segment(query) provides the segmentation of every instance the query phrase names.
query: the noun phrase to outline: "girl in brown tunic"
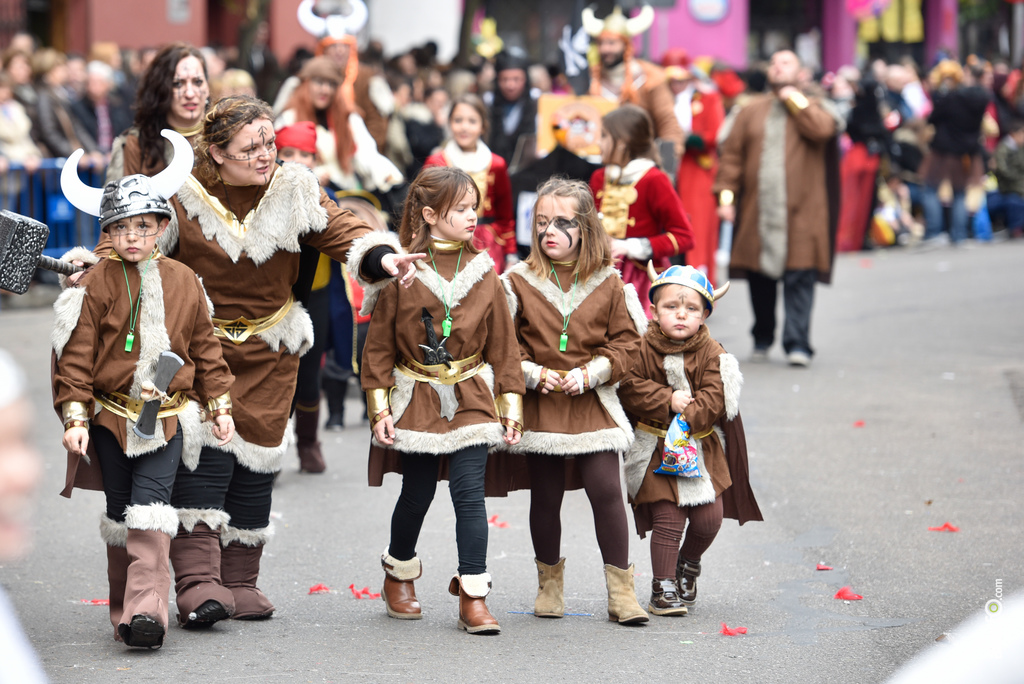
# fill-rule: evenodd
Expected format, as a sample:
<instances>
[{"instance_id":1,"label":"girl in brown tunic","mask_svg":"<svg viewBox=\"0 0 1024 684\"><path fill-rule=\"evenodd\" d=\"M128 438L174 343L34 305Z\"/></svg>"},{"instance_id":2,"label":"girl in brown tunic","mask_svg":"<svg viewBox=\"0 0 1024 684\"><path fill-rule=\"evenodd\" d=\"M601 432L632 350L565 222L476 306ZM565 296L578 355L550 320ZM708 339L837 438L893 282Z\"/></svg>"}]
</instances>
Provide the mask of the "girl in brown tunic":
<instances>
[{"instance_id":1,"label":"girl in brown tunic","mask_svg":"<svg viewBox=\"0 0 1024 684\"><path fill-rule=\"evenodd\" d=\"M448 591L460 597L459 628L471 633L499 633L500 627L484 603L492 582L486 570L487 530L484 484L489 449L503 443L516 445L522 432L522 396L524 388L516 341L503 290L490 256L472 247L480 196L474 181L464 172L451 166L425 169L410 187L400 231L401 247L425 256L408 290L393 281L378 285L365 282L364 313L373 310L361 369L373 434L370 458L371 484L379 484L384 470L400 470L403 475L402 491L392 517L390 545L382 558L385 575L383 594L389 616L401 619L422 618L412 582L422 574L416 546L422 523L432 501L441 469L446 465L455 512L459 567ZM349 272L360 273L360 251L354 249L349 261Z\"/></svg>"},{"instance_id":2,"label":"girl in brown tunic","mask_svg":"<svg viewBox=\"0 0 1024 684\"><path fill-rule=\"evenodd\" d=\"M505 277L519 342L523 372L528 390L524 403L524 424L529 428L513 452L526 455L531 493L530 523L540 585L534 611L538 617L564 616L563 580L564 558L560 557L560 507L565 490L584 488L591 503L607 581L609 619L624 623L646 622L649 618L636 601L632 567L628 561L628 532L619 479L619 455L633 442L633 432L615 394L615 386L631 367L647 320L632 286L625 286L612 266L609 248L588 187L583 182L553 179L539 188L530 258L509 270Z\"/></svg>"}]
</instances>

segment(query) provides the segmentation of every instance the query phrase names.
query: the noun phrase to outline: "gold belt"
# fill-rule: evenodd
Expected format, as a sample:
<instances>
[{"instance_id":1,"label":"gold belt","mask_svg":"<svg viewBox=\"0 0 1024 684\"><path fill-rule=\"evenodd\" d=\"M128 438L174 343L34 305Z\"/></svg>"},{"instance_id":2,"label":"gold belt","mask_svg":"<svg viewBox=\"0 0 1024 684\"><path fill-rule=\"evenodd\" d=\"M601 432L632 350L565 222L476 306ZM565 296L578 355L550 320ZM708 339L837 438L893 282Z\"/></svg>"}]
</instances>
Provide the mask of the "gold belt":
<instances>
[{"instance_id":1,"label":"gold belt","mask_svg":"<svg viewBox=\"0 0 1024 684\"><path fill-rule=\"evenodd\" d=\"M285 304L277 311L267 316L251 319L240 317L231 321L224 319L213 318L215 336L226 338L237 345L243 344L250 336L266 331L284 319L294 304L294 296L290 296Z\"/></svg>"},{"instance_id":2,"label":"gold belt","mask_svg":"<svg viewBox=\"0 0 1024 684\"><path fill-rule=\"evenodd\" d=\"M96 401L106 409L118 416L131 419L137 421L145 401L133 399L124 394L116 392L109 393L96 393ZM159 419L180 413L187 407L188 399L183 391L177 391L166 401L162 403L157 415Z\"/></svg>"},{"instance_id":3,"label":"gold belt","mask_svg":"<svg viewBox=\"0 0 1024 684\"><path fill-rule=\"evenodd\" d=\"M668 426L656 421L651 421L647 423L637 421L636 429L656 436L663 439L666 437ZM693 434L691 431L691 439L702 439L711 435L714 431L713 427L700 434Z\"/></svg>"},{"instance_id":4,"label":"gold belt","mask_svg":"<svg viewBox=\"0 0 1024 684\"><path fill-rule=\"evenodd\" d=\"M422 364L403 356L401 361L396 364L396 368L405 375L420 382L438 382L445 385L454 385L477 374L485 365L479 352L467 358L451 362L450 368L444 364L428 365Z\"/></svg>"}]
</instances>

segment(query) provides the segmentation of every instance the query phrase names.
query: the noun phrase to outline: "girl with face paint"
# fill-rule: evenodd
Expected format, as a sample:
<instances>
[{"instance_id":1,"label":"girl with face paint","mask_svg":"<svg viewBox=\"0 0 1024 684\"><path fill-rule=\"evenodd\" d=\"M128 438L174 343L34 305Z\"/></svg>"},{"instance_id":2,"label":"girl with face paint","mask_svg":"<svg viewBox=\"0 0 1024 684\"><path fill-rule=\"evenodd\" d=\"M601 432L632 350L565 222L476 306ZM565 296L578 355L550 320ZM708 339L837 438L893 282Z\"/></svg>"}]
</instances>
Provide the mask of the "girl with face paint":
<instances>
[{"instance_id":1,"label":"girl with face paint","mask_svg":"<svg viewBox=\"0 0 1024 684\"><path fill-rule=\"evenodd\" d=\"M524 400L524 434L519 444L510 448L512 454L526 456L531 492L530 525L538 572L539 589L534 612L539 617L563 617L565 610L562 586L565 559L560 557L560 508L565 490L584 488L592 507L607 582L609 619L623 623L647 622L648 617L637 602L629 560L627 520L620 487L618 454L628 448L634 436L613 387L631 369L647 320L633 287L624 284L612 266L612 256L588 187L582 182L554 178L540 187L535 210L531 255L502 276L508 287L527 390ZM521 480L510 484L514 489L524 486Z\"/></svg>"}]
</instances>

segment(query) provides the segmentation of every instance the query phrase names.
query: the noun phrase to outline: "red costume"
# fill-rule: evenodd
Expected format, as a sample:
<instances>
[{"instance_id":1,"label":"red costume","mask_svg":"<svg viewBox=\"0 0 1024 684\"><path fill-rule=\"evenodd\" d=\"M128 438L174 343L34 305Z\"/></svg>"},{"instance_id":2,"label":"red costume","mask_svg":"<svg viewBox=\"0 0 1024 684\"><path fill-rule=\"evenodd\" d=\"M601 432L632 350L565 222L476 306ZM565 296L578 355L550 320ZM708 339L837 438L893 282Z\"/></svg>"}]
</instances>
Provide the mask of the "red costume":
<instances>
[{"instance_id":1,"label":"red costume","mask_svg":"<svg viewBox=\"0 0 1024 684\"><path fill-rule=\"evenodd\" d=\"M517 253L511 185L506 163L502 157L491 152L484 143L478 142L477 152L468 154L460 151L451 141L443 150L428 157L423 167L440 166L453 166L463 170L472 177L480 192L481 202L477 210L479 218L474 238L474 247L489 252L499 276L504 270L507 255Z\"/></svg>"},{"instance_id":2,"label":"red costume","mask_svg":"<svg viewBox=\"0 0 1024 684\"><path fill-rule=\"evenodd\" d=\"M590 180L590 186L605 229L611 238L621 240L640 238L640 244L627 245L630 254L616 263L624 282L635 285L640 300L645 306L649 304L648 293L650 282L646 269L647 261L651 260L659 272L671 266L668 258L691 250L694 243L692 229L681 202L668 176L649 159L635 159L624 167L610 166L596 170Z\"/></svg>"}]
</instances>

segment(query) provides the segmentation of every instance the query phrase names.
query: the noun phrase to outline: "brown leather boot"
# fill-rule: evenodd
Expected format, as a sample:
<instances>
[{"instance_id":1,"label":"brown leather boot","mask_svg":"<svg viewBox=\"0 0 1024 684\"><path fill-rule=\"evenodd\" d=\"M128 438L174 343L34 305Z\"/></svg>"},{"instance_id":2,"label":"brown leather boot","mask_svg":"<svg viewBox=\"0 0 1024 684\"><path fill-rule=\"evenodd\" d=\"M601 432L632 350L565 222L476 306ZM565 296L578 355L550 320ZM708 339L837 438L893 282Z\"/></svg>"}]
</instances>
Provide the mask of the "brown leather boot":
<instances>
[{"instance_id":1,"label":"brown leather boot","mask_svg":"<svg viewBox=\"0 0 1024 684\"><path fill-rule=\"evenodd\" d=\"M297 440L297 448L300 465L300 471L311 473L321 473L325 471L326 466L318 439L318 432L320 408L319 403L315 406L305 406L301 404L296 404L295 411L295 428Z\"/></svg>"},{"instance_id":2,"label":"brown leather boot","mask_svg":"<svg viewBox=\"0 0 1024 684\"><path fill-rule=\"evenodd\" d=\"M187 629L207 628L216 622L231 617L235 610L234 597L231 591L223 586L221 579L221 549L219 528L227 522L228 516L224 511L184 509L179 511L179 516L191 526L191 530L183 523L170 546L170 557L175 573L175 586L178 624ZM195 522L198 517L203 522Z\"/></svg>"},{"instance_id":3,"label":"brown leather boot","mask_svg":"<svg viewBox=\"0 0 1024 684\"><path fill-rule=\"evenodd\" d=\"M687 608L680 599L678 589L674 579L652 579L652 593L647 610L656 615L663 616L686 616Z\"/></svg>"},{"instance_id":4,"label":"brown leather boot","mask_svg":"<svg viewBox=\"0 0 1024 684\"><path fill-rule=\"evenodd\" d=\"M135 647L158 648L162 645L168 622L168 597L170 586L170 576L168 564L170 541L178 526L178 516L174 508L164 503L140 506L129 506L126 512L126 545L129 561L124 597L124 610L117 629L126 645Z\"/></svg>"},{"instance_id":5,"label":"brown leather boot","mask_svg":"<svg viewBox=\"0 0 1024 684\"><path fill-rule=\"evenodd\" d=\"M485 597L489 594L491 587L491 578L488 572L484 574L457 576L453 577L449 585L449 593L459 597L459 614L458 627L472 634L500 634L500 627L497 621L490 613L485 603Z\"/></svg>"},{"instance_id":6,"label":"brown leather boot","mask_svg":"<svg viewBox=\"0 0 1024 684\"><path fill-rule=\"evenodd\" d=\"M260 568L260 561L265 543L269 538L268 529L256 530L242 530L227 526L222 534L221 573L223 584L234 595L235 611L231 618L246 620L261 620L270 618L274 614L275 607L256 585Z\"/></svg>"},{"instance_id":7,"label":"brown leather boot","mask_svg":"<svg viewBox=\"0 0 1024 684\"><path fill-rule=\"evenodd\" d=\"M608 564L604 565L608 594L608 608L609 620L623 624L641 624L649 621L649 616L640 606L636 598L634 579L634 565L630 565L626 570Z\"/></svg>"},{"instance_id":8,"label":"brown leather boot","mask_svg":"<svg viewBox=\"0 0 1024 684\"><path fill-rule=\"evenodd\" d=\"M389 616L398 619L413 620L422 619L421 607L416 595L413 581L421 577L422 567L420 560L416 557L405 561L400 561L385 553L380 560L385 572L384 582L381 594L386 605L386 609Z\"/></svg>"},{"instance_id":9,"label":"brown leather boot","mask_svg":"<svg viewBox=\"0 0 1024 684\"><path fill-rule=\"evenodd\" d=\"M130 563L126 547L127 529L124 523L118 523L104 514L101 518L101 536L106 544L108 585L109 615L116 641L122 641L118 629L123 612L124 596L128 567Z\"/></svg>"},{"instance_id":10,"label":"brown leather boot","mask_svg":"<svg viewBox=\"0 0 1024 684\"><path fill-rule=\"evenodd\" d=\"M565 612L565 606L563 588L565 558L560 558L556 565L548 565L535 559L538 571L538 594L535 601L534 615L538 617L557 618L563 617Z\"/></svg>"},{"instance_id":11,"label":"brown leather boot","mask_svg":"<svg viewBox=\"0 0 1024 684\"><path fill-rule=\"evenodd\" d=\"M687 560L680 555L677 562L676 577L680 593L680 598L683 603L687 605L692 605L696 602L697 592L696 578L700 576L701 572L701 566L699 562Z\"/></svg>"}]
</instances>

